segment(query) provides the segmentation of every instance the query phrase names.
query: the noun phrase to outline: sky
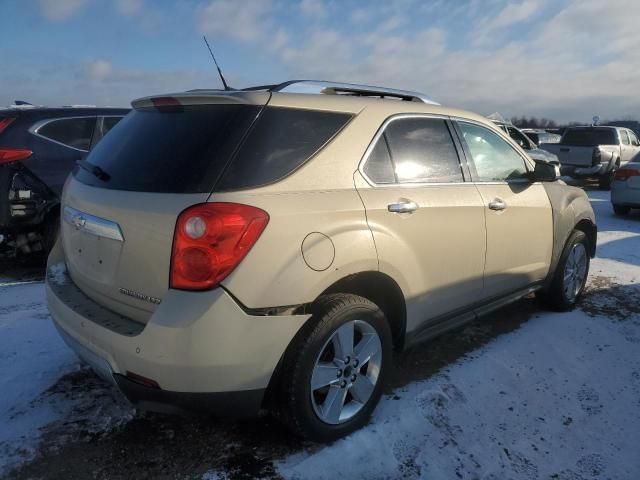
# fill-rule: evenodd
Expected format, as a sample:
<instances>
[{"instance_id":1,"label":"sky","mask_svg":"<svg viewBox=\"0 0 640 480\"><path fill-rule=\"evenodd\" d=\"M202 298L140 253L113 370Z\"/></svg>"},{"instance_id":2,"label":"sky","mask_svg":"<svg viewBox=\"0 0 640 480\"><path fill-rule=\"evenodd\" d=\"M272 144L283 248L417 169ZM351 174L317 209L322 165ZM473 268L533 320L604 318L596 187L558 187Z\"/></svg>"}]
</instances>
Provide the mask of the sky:
<instances>
[{"instance_id":1,"label":"sky","mask_svg":"<svg viewBox=\"0 0 640 480\"><path fill-rule=\"evenodd\" d=\"M206 33L229 84L237 88L303 78L360 83L420 91L441 103L485 114L497 111L507 117L524 115L551 118L561 122L590 120L595 114L604 119L640 119L640 2L630 0L189 0L0 0L0 107L19 99L43 105L83 104L125 106L139 96L221 86L201 36Z\"/></svg>"}]
</instances>

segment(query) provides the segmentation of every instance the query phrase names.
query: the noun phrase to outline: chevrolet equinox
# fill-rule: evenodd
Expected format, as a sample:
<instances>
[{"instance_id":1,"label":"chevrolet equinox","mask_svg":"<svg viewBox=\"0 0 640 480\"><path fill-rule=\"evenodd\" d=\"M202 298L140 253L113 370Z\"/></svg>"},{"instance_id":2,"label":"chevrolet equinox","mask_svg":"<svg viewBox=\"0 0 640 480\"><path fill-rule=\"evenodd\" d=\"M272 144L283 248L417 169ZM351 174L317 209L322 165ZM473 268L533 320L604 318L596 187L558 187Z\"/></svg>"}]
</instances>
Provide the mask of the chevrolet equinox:
<instances>
[{"instance_id":1,"label":"chevrolet equinox","mask_svg":"<svg viewBox=\"0 0 640 480\"><path fill-rule=\"evenodd\" d=\"M584 288L597 237L594 213L584 192L557 181L554 165L534 161L498 127L479 115L440 106L417 93L373 87L312 81L299 81L238 91L201 90L137 99L132 112L119 122L66 181L61 204L61 235L49 258L46 290L53 321L67 344L100 375L112 382L139 408L160 411L198 409L242 417L268 409L297 434L320 442L335 439L364 426L379 400L394 352L452 329L533 292L555 309L570 310Z\"/></svg>"}]
</instances>

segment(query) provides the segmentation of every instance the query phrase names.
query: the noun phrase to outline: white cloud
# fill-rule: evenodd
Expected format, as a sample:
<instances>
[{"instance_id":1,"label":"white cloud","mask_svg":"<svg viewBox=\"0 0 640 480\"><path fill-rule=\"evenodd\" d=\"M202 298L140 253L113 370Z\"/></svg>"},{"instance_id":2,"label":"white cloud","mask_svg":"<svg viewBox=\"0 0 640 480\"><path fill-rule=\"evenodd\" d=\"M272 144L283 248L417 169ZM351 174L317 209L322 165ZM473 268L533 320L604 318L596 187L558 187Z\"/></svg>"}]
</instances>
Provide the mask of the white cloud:
<instances>
[{"instance_id":1,"label":"white cloud","mask_svg":"<svg viewBox=\"0 0 640 480\"><path fill-rule=\"evenodd\" d=\"M510 3L494 18L485 26L489 30L507 27L527 20L540 10L542 6L542 2L534 0L525 0L518 3Z\"/></svg>"},{"instance_id":2,"label":"white cloud","mask_svg":"<svg viewBox=\"0 0 640 480\"><path fill-rule=\"evenodd\" d=\"M72 17L74 15L86 4L86 0L39 0L39 4L41 12L48 20L58 21L65 20Z\"/></svg>"},{"instance_id":3,"label":"white cloud","mask_svg":"<svg viewBox=\"0 0 640 480\"><path fill-rule=\"evenodd\" d=\"M233 0L214 0L198 11L197 26L199 33L225 36L245 42L254 42L264 37L269 24L267 18L272 6L270 0L247 0L240 2Z\"/></svg>"},{"instance_id":4,"label":"white cloud","mask_svg":"<svg viewBox=\"0 0 640 480\"><path fill-rule=\"evenodd\" d=\"M309 18L320 20L324 19L327 14L325 7L322 0L302 0L300 3L300 10L303 15Z\"/></svg>"},{"instance_id":5,"label":"white cloud","mask_svg":"<svg viewBox=\"0 0 640 480\"><path fill-rule=\"evenodd\" d=\"M127 16L133 16L139 13L142 9L144 5L144 0L115 0L116 10L121 14Z\"/></svg>"},{"instance_id":6,"label":"white cloud","mask_svg":"<svg viewBox=\"0 0 640 480\"><path fill-rule=\"evenodd\" d=\"M521 114L552 117L560 121L587 120L597 113L604 118L640 113L640 96L635 95L638 77L637 66L640 61L640 40L634 20L640 16L640 7L618 0L603 4L596 0L580 0L554 12L550 20L537 26L525 37L492 45L468 44L455 49L448 45L448 38L453 34L441 28L431 28L416 32L409 29L385 30L382 23L368 34L339 29L306 31L303 42L289 44L281 56L295 78L324 78L361 83L387 85L392 87L422 91L445 104L485 113L498 110L508 116ZM497 24L502 26L530 21L538 11L528 6L496 18ZM477 15L487 15L481 9Z\"/></svg>"},{"instance_id":7,"label":"white cloud","mask_svg":"<svg viewBox=\"0 0 640 480\"><path fill-rule=\"evenodd\" d=\"M104 59L97 59L87 64L86 69L87 76L91 79L100 81L105 80L112 74L113 68L112 63Z\"/></svg>"},{"instance_id":8,"label":"white cloud","mask_svg":"<svg viewBox=\"0 0 640 480\"><path fill-rule=\"evenodd\" d=\"M588 121L595 114L608 118L640 115L640 95L636 95L640 60L640 38L636 19L640 17L640 3L623 0L566 0L560 5L546 0L542 6L530 2L508 3L503 0L470 0L464 8L450 8L450 2L440 1L427 5L415 0L389 0L375 10L364 11L359 3L346 6L335 1L323 3L328 18L339 13L346 21L326 26L301 15L286 11L284 0L208 0L197 12L195 22L198 32L210 34L211 43L222 37L237 41L245 51L248 62L259 57L268 65L266 72L251 66L241 71L225 71L232 85L266 84L290 78L315 78L371 84L421 91L443 103L483 113L501 111L505 116L524 115L546 116L561 121L579 120ZM130 70L118 67L114 52L104 52L107 57L80 64L72 82L61 73L49 83L57 86L48 93L57 103L101 103L153 93L219 84L214 72ZM41 77L33 74L32 81L21 81L7 73L1 95L41 102L46 90L39 78L50 75L40 72ZM483 25L494 29L493 41L475 42L477 31ZM523 26L518 36L511 36L509 26ZM187 17L194 14L185 7Z\"/></svg>"}]
</instances>

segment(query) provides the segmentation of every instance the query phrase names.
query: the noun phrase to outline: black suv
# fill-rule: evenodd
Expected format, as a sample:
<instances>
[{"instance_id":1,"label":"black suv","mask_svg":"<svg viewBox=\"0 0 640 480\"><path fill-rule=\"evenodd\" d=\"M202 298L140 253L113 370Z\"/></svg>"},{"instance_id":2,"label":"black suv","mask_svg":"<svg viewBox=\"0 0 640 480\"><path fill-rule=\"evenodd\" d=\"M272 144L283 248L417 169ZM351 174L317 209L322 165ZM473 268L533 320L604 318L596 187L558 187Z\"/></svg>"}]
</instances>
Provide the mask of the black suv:
<instances>
[{"instance_id":1,"label":"black suv","mask_svg":"<svg viewBox=\"0 0 640 480\"><path fill-rule=\"evenodd\" d=\"M0 252L10 253L19 256L47 252L53 245L57 234L59 215L59 196L67 176L75 166L129 110L120 108L72 107L51 108L47 107L34 107L22 103L0 111Z\"/></svg>"}]
</instances>

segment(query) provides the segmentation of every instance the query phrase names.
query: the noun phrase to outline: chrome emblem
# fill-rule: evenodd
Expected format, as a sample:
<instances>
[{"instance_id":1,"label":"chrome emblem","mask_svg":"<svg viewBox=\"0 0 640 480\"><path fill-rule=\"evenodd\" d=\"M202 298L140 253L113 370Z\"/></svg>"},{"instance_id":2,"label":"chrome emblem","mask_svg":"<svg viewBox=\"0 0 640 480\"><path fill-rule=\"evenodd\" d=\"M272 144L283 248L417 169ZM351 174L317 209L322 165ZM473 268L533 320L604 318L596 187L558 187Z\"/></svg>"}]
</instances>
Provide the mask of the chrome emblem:
<instances>
[{"instance_id":1,"label":"chrome emblem","mask_svg":"<svg viewBox=\"0 0 640 480\"><path fill-rule=\"evenodd\" d=\"M161 303L161 299L154 297L138 292L134 291L124 288L119 288L119 292L124 295L128 296L157 305Z\"/></svg>"}]
</instances>

